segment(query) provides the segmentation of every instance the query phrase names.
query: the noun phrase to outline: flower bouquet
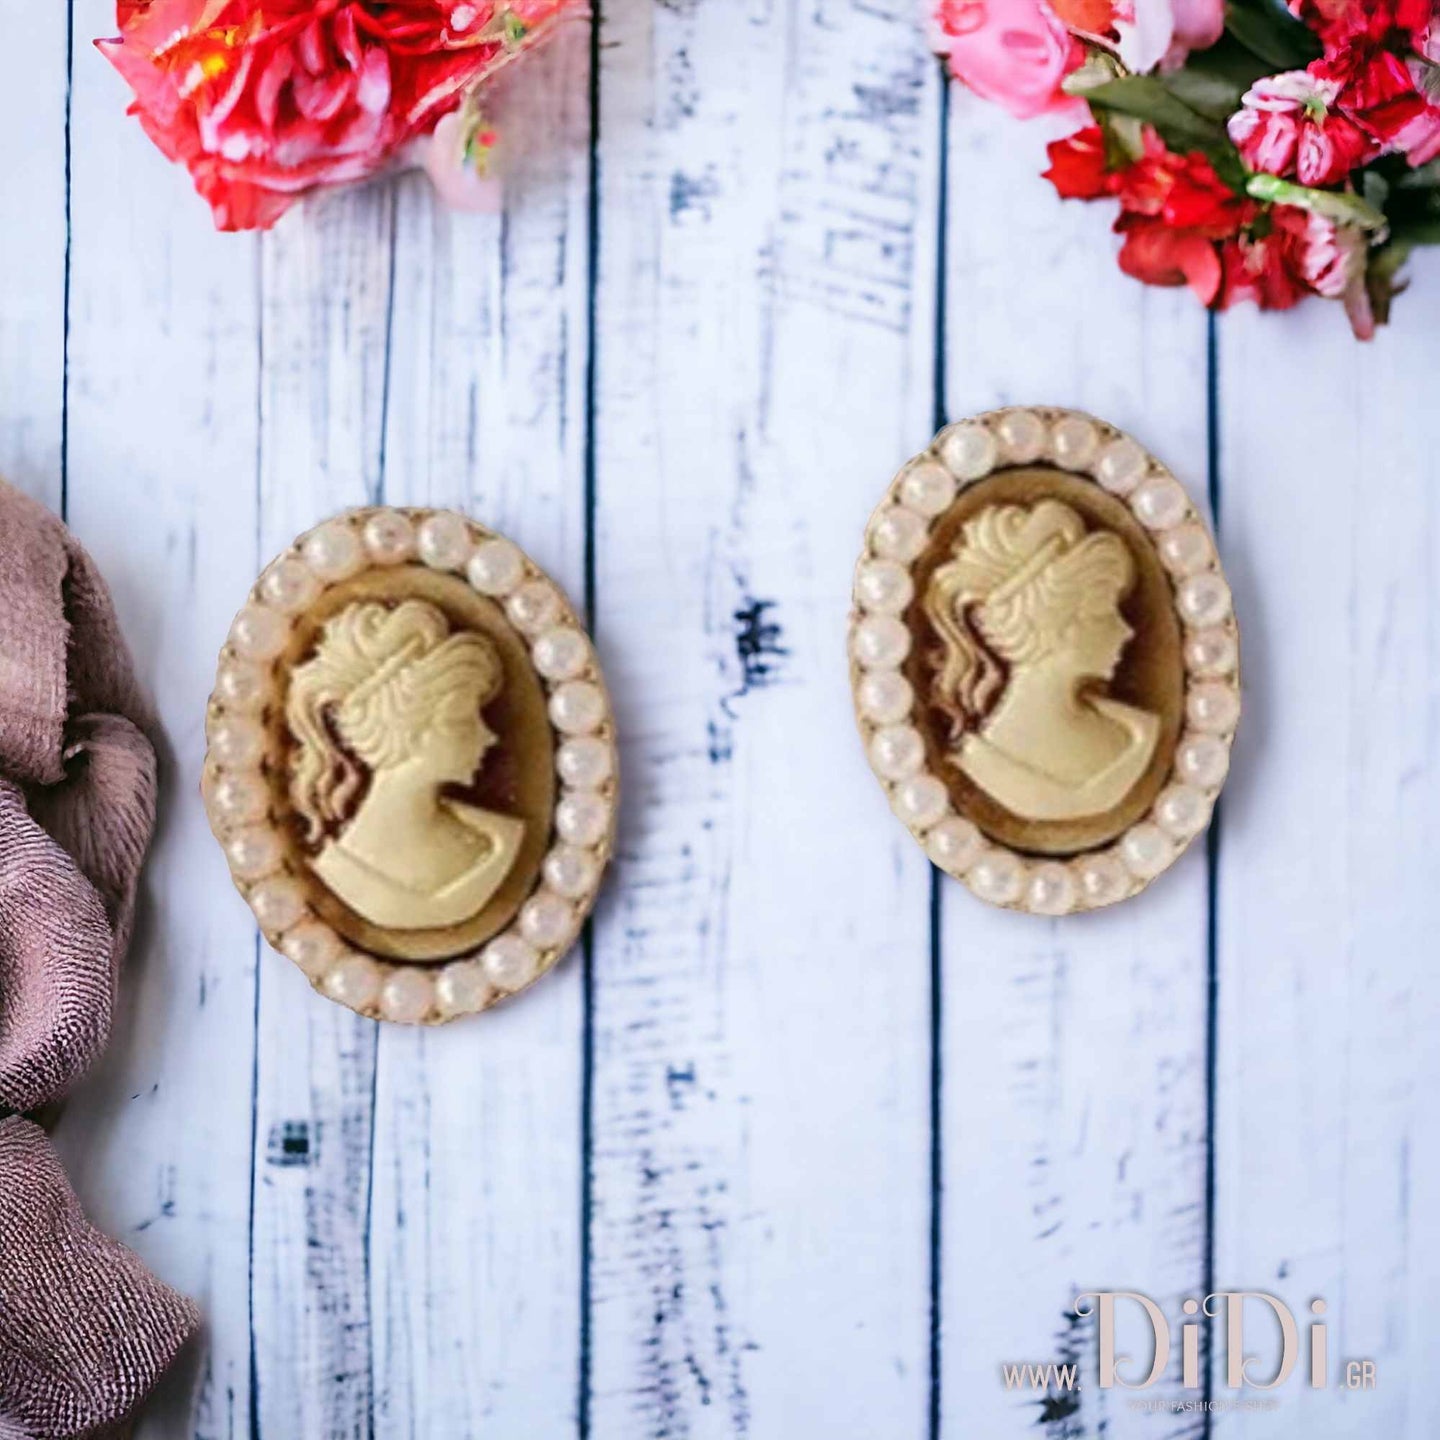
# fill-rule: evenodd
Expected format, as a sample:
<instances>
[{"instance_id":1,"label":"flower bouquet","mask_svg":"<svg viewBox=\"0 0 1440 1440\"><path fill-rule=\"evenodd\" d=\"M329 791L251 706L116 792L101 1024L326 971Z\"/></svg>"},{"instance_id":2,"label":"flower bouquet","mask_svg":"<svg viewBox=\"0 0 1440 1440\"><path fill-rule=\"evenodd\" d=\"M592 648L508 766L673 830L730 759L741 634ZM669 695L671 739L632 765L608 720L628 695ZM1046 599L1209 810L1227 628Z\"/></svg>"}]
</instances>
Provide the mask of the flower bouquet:
<instances>
[{"instance_id":1,"label":"flower bouquet","mask_svg":"<svg viewBox=\"0 0 1440 1440\"><path fill-rule=\"evenodd\" d=\"M1215 310L1248 299L1265 309L1287 309L1309 294L1342 300L1358 337L1370 338L1402 288L1399 271L1415 245L1440 242L1440 18L1433 0L1076 0L923 0L934 42L957 79L1022 118L1056 110L1076 113L1082 128L1051 145L1047 176L1064 198L1118 200L1121 269L1148 284L1187 285Z\"/></svg>"},{"instance_id":2,"label":"flower bouquet","mask_svg":"<svg viewBox=\"0 0 1440 1440\"><path fill-rule=\"evenodd\" d=\"M497 135L481 104L480 89L499 69L542 39L564 15L583 11L581 0L117 0L119 37L98 44L136 93L132 111L165 156L186 166L221 230L268 229L300 196L313 189L358 182L397 164L423 164L446 199L463 208L489 208L495 198L489 170Z\"/></svg>"}]
</instances>

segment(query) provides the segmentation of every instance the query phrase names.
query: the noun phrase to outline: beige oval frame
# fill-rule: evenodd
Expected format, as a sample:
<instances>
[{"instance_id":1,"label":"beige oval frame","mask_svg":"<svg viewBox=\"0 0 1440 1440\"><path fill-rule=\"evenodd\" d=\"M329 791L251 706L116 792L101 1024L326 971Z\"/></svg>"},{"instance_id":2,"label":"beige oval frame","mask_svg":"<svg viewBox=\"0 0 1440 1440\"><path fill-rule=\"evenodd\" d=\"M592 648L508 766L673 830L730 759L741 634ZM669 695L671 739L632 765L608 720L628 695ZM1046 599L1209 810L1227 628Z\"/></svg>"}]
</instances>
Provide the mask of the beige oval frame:
<instances>
[{"instance_id":1,"label":"beige oval frame","mask_svg":"<svg viewBox=\"0 0 1440 1440\"><path fill-rule=\"evenodd\" d=\"M1206 828L1228 773L1230 751L1240 714L1239 638L1229 591L1209 529L1179 482L1155 457L1118 429L1081 412L1049 407L1009 407L951 425L898 473L867 526L865 548L857 567L848 636L855 714L866 751L895 811L936 864L991 905L1048 916L1107 907L1138 893L1173 864ZM955 807L949 785L932 769L920 702L906 674L912 633L904 618L915 592L915 571L930 546L932 531L952 509L962 491L996 474L1045 466L1095 485L1126 505L1156 550L1180 628L1184 681L1183 721L1164 781L1149 812L1112 841L1061 859L1000 844ZM920 756L903 776L877 761L876 736L886 731L888 753ZM894 714L894 696L910 694L907 714ZM894 585L896 566L904 568L905 586ZM882 709L873 698L888 689L889 700ZM867 585L883 569L888 583Z\"/></svg>"},{"instance_id":2,"label":"beige oval frame","mask_svg":"<svg viewBox=\"0 0 1440 1440\"><path fill-rule=\"evenodd\" d=\"M593 643L566 596L530 558L502 536L453 511L418 508L365 507L336 516L300 536L263 571L238 615L219 657L216 686L207 711L207 749L202 784L209 824L226 853L234 881L272 948L296 963L317 991L369 1018L434 1026L486 1010L533 985L569 952L593 906L614 848L618 806L618 758L613 711ZM492 624L508 625L543 695L552 791L544 856L502 927L477 939L473 952L407 958L366 948L318 904L310 878L299 874L285 804L276 802L275 768L283 756L275 718L297 638L331 594L364 591L367 575L415 571L412 588L425 594L439 582L468 587L478 608L494 613ZM606 776L594 784L571 783L560 770L565 745L576 740L603 742ZM562 730L555 720L555 694L569 685L587 691L596 721ZM535 657L561 631L571 658L545 673ZM505 564L481 569L487 550L499 555ZM564 939L554 939L557 917L564 920Z\"/></svg>"}]
</instances>

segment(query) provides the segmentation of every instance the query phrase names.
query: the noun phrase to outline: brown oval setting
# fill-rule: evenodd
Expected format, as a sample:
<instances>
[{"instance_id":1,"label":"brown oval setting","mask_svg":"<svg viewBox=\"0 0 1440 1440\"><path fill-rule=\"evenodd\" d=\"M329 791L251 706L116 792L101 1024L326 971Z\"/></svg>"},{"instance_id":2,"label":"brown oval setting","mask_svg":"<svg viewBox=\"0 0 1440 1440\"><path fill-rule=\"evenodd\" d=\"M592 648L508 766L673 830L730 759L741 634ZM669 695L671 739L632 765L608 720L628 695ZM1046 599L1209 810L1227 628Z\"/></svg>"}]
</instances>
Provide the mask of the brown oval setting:
<instances>
[{"instance_id":1,"label":"brown oval setting","mask_svg":"<svg viewBox=\"0 0 1440 1440\"><path fill-rule=\"evenodd\" d=\"M1179 483L1134 441L1088 416L1061 410L1011 409L952 426L900 473L871 523L856 582L850 649L857 710L872 766L890 791L893 805L938 863L991 903L1050 915L1111 904L1150 883L1204 828L1228 768L1229 747L1239 715L1238 644L1230 597L1209 533Z\"/></svg>"},{"instance_id":2,"label":"brown oval setting","mask_svg":"<svg viewBox=\"0 0 1440 1440\"><path fill-rule=\"evenodd\" d=\"M207 713L206 806L235 878L270 942L298 964L321 992L365 1014L407 1023L436 1023L483 1009L532 983L568 949L594 900L613 842L617 765L610 705L590 642L562 592L509 542L453 512L375 508L342 515L303 536L265 571L231 629Z\"/></svg>"}]
</instances>

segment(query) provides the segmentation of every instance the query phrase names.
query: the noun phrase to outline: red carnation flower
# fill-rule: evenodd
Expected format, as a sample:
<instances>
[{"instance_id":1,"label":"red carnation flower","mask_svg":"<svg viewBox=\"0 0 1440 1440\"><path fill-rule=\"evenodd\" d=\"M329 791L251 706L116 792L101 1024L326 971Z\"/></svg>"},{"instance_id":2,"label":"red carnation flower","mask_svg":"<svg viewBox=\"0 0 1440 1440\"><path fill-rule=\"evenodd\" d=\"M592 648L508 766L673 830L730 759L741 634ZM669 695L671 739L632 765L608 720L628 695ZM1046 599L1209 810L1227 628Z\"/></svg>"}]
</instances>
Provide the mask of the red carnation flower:
<instances>
[{"instance_id":1,"label":"red carnation flower","mask_svg":"<svg viewBox=\"0 0 1440 1440\"><path fill-rule=\"evenodd\" d=\"M268 228L306 190L365 179L388 165L403 145L432 129L441 116L458 106L465 92L538 36L574 0L206 0L118 0L119 38L99 45L136 92L132 110L167 157L185 164L222 230Z\"/></svg>"}]
</instances>

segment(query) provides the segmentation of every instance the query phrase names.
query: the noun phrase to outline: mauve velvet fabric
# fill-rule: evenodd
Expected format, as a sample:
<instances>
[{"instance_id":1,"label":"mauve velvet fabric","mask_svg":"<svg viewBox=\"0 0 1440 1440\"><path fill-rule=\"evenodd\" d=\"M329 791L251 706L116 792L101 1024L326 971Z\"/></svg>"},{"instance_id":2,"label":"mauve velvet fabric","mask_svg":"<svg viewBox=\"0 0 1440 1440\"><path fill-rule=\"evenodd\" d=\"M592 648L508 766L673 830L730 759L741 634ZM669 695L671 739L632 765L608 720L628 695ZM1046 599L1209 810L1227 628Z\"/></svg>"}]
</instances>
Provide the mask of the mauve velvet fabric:
<instances>
[{"instance_id":1,"label":"mauve velvet fabric","mask_svg":"<svg viewBox=\"0 0 1440 1440\"><path fill-rule=\"evenodd\" d=\"M85 552L51 513L0 480L0 1107L18 1113L60 1099L108 1040L118 970L128 944L139 874L155 819L156 760L145 730L149 722L105 585ZM18 1115L0 1120L0 1440L90 1440L117 1432L199 1322L193 1306L147 1273L135 1255L88 1225L44 1132Z\"/></svg>"}]
</instances>

